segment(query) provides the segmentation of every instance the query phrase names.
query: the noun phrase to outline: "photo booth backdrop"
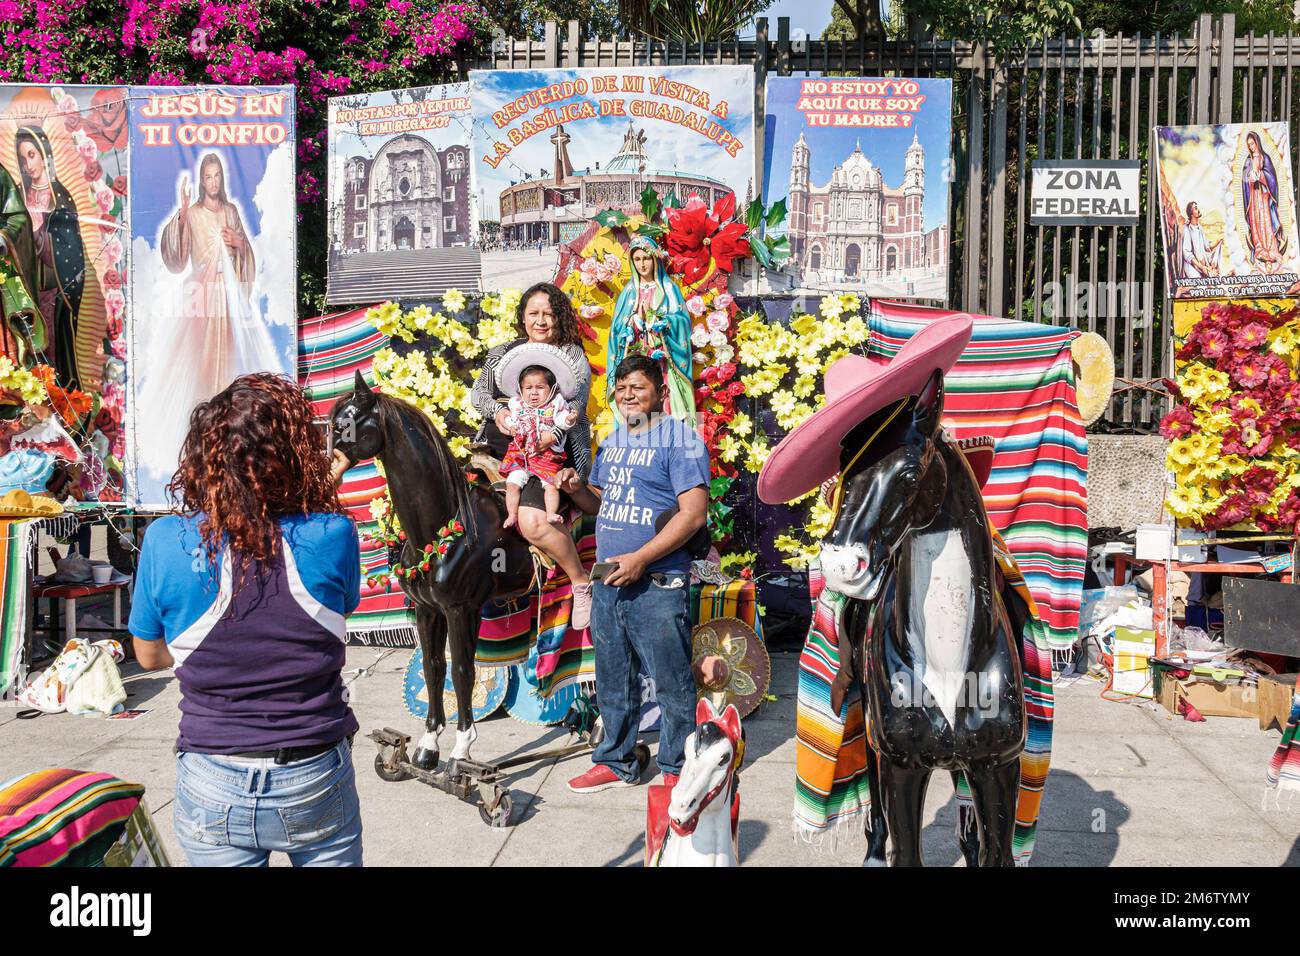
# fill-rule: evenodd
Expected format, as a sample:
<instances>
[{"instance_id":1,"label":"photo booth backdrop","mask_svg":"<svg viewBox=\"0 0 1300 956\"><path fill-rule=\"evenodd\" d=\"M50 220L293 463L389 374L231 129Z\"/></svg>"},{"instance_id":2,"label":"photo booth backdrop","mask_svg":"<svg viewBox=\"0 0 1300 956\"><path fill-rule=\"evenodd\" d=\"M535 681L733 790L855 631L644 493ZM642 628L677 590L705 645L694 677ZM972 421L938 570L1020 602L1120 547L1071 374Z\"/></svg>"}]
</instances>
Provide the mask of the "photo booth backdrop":
<instances>
[{"instance_id":1,"label":"photo booth backdrop","mask_svg":"<svg viewBox=\"0 0 1300 956\"><path fill-rule=\"evenodd\" d=\"M15 312L29 296L44 329L36 360L54 369L56 376L47 383L67 390L76 386L86 397L71 403L51 397L49 405L88 461L89 491L106 501L120 498L126 372L127 268L126 210L129 185L126 88L91 86L2 85L0 89L0 230L4 237L5 309ZM0 423L0 450L7 451L11 440L25 426L15 421ZM17 364L21 356L13 331L4 324L3 352ZM62 454L72 453L65 443Z\"/></svg>"},{"instance_id":2,"label":"photo booth backdrop","mask_svg":"<svg viewBox=\"0 0 1300 956\"><path fill-rule=\"evenodd\" d=\"M329 245L327 302L345 304L393 298L426 298L454 287L471 291L478 289L479 265L477 222L478 207L471 179L470 145L472 124L468 82L333 97L329 101L328 142L328 207Z\"/></svg>"},{"instance_id":3,"label":"photo booth backdrop","mask_svg":"<svg viewBox=\"0 0 1300 956\"><path fill-rule=\"evenodd\" d=\"M132 319L128 350L132 367L126 472L132 501L146 507L166 504L164 486L174 471L192 407L224 389L237 375L260 371L293 375L296 365L296 248L294 88L284 87L132 87L129 113L132 178L150 185L133 196L130 221ZM204 180L219 173L219 184Z\"/></svg>"},{"instance_id":4,"label":"photo booth backdrop","mask_svg":"<svg viewBox=\"0 0 1300 956\"><path fill-rule=\"evenodd\" d=\"M1234 296L1300 295L1300 251L1297 247L1295 196L1288 124L1283 122L1167 127L1155 127L1152 136L1158 164L1158 192L1170 297L1175 298L1218 298ZM1189 262L1189 252L1208 260L1212 270L1205 274ZM1199 234L1188 220L1188 208L1195 202L1200 212Z\"/></svg>"},{"instance_id":5,"label":"photo booth backdrop","mask_svg":"<svg viewBox=\"0 0 1300 956\"><path fill-rule=\"evenodd\" d=\"M483 266L483 289L520 288L555 278L561 267L559 248L582 237L593 217L608 207L638 213L642 190L651 185L662 199L684 205L691 195L699 195L710 206L730 192L740 207L759 192L755 169L754 74L750 66L681 67L471 71L474 174L480 232L487 246Z\"/></svg>"},{"instance_id":6,"label":"photo booth backdrop","mask_svg":"<svg viewBox=\"0 0 1300 956\"><path fill-rule=\"evenodd\" d=\"M766 82L766 102L763 195L766 206L784 200L788 216L780 231L789 237L794 260L787 269L795 275L795 291L855 290L864 295L948 301L949 189L952 166L951 80L922 78L836 77L769 77Z\"/></svg>"}]
</instances>

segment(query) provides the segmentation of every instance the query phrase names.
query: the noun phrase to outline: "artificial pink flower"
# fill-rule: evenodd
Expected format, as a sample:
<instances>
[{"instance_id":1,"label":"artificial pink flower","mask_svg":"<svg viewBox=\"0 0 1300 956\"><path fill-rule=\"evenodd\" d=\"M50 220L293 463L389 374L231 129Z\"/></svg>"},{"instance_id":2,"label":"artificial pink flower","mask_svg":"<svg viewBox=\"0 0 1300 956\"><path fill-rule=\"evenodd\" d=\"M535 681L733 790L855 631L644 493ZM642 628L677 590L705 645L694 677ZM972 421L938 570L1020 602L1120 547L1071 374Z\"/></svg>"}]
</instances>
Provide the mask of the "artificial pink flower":
<instances>
[{"instance_id":1,"label":"artificial pink flower","mask_svg":"<svg viewBox=\"0 0 1300 956\"><path fill-rule=\"evenodd\" d=\"M706 322L708 329L712 332L725 332L729 325L729 317L724 311L713 311L707 317Z\"/></svg>"},{"instance_id":2,"label":"artificial pink flower","mask_svg":"<svg viewBox=\"0 0 1300 956\"><path fill-rule=\"evenodd\" d=\"M1184 405L1178 405L1160 421L1160 435L1171 441L1181 439L1192 432L1193 418L1190 409Z\"/></svg>"},{"instance_id":3,"label":"artificial pink flower","mask_svg":"<svg viewBox=\"0 0 1300 956\"><path fill-rule=\"evenodd\" d=\"M1253 322L1242 327L1234 337L1234 343L1237 347L1245 349L1254 349L1259 347L1267 341L1268 329L1263 323Z\"/></svg>"},{"instance_id":4,"label":"artificial pink flower","mask_svg":"<svg viewBox=\"0 0 1300 956\"><path fill-rule=\"evenodd\" d=\"M698 318L704 315L706 307L701 296L696 295L686 300L685 304L688 312L693 317Z\"/></svg>"}]
</instances>

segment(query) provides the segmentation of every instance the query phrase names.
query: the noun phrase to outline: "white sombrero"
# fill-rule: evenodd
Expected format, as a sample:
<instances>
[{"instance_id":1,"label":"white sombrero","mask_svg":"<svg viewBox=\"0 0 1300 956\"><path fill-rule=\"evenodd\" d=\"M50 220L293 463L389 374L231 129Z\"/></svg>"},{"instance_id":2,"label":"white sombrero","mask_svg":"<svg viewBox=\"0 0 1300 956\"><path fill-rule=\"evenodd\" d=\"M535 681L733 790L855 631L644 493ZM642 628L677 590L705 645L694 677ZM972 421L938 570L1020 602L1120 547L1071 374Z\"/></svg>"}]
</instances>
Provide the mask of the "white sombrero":
<instances>
[{"instance_id":1,"label":"white sombrero","mask_svg":"<svg viewBox=\"0 0 1300 956\"><path fill-rule=\"evenodd\" d=\"M573 400L577 393L580 374L572 359L564 350L548 344L525 342L510 350L501 361L496 370L497 387L501 394L511 397L518 395L520 375L530 366L540 366L547 369L554 375L557 389L566 400Z\"/></svg>"}]
</instances>

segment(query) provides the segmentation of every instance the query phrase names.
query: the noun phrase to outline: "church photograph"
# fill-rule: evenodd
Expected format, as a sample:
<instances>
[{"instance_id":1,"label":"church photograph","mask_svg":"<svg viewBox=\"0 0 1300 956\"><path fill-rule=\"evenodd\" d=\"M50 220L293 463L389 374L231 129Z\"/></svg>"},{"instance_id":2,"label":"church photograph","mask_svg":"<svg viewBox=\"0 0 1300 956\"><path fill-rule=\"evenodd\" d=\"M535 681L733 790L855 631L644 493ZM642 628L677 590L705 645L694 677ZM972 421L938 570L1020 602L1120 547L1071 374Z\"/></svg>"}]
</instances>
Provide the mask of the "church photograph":
<instances>
[{"instance_id":1,"label":"church photograph","mask_svg":"<svg viewBox=\"0 0 1300 956\"><path fill-rule=\"evenodd\" d=\"M797 292L855 291L864 295L946 302L949 246L950 85L942 80L908 81L907 88L888 80L769 78L767 89L768 134L763 196L768 205L785 199L787 214L783 229L790 243L792 280Z\"/></svg>"}]
</instances>

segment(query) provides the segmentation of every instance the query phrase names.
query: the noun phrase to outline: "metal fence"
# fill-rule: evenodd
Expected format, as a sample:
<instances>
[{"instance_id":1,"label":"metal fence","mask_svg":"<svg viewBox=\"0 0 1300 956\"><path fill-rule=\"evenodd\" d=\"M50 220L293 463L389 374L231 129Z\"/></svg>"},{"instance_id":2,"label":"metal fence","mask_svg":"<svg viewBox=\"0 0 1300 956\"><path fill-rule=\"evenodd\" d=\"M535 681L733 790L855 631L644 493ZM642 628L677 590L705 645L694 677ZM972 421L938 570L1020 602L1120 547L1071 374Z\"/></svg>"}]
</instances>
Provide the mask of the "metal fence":
<instances>
[{"instance_id":1,"label":"metal fence","mask_svg":"<svg viewBox=\"0 0 1300 956\"><path fill-rule=\"evenodd\" d=\"M755 116L763 117L765 76L825 73L951 78L954 84L949 303L964 310L1077 327L1102 333L1114 349L1120 388L1101 426L1117 430L1150 430L1164 409L1158 395L1125 385L1153 380L1170 372L1170 306L1167 300L1150 143L1153 126L1205 123L1288 121L1294 170L1300 132L1293 73L1300 65L1300 35L1237 36L1234 15L1200 16L1191 35L1059 36L1008 56L995 57L980 44L963 41L821 40L791 39L788 18L780 18L774 40L765 17L757 20L756 39L700 44L585 39L579 22L570 20L562 38L558 23L547 23L543 40L498 39L487 67L509 69L720 64L752 64L756 70ZM1136 159L1142 161L1143 216L1136 227L1041 227L1028 224L1029 163L1034 159ZM762 135L756 137L760 171L762 164Z\"/></svg>"}]
</instances>

